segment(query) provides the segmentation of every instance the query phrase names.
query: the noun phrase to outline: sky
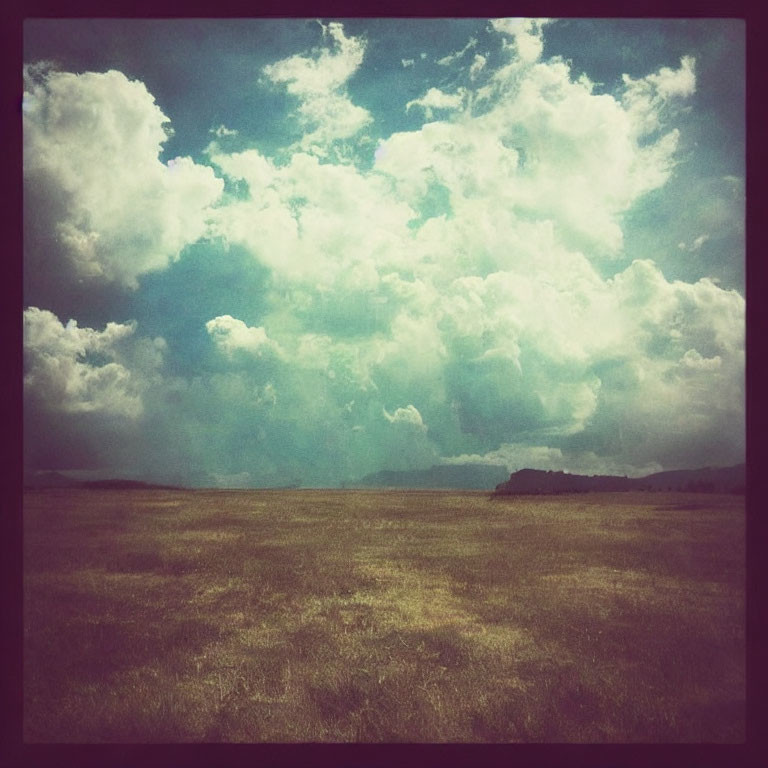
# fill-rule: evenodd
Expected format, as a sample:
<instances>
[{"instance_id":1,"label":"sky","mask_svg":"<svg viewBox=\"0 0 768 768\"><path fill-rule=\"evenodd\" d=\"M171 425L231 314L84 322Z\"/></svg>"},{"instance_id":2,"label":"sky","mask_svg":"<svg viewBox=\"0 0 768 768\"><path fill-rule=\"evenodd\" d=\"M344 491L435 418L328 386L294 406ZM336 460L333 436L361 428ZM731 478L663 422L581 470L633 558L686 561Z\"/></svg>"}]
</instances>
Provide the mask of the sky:
<instances>
[{"instance_id":1,"label":"sky","mask_svg":"<svg viewBox=\"0 0 768 768\"><path fill-rule=\"evenodd\" d=\"M342 486L379 470L414 470L441 464L476 464L636 476L662 470L731 465L744 460L745 244L744 22L725 19L391 19L26 20L24 32L24 474L55 470L86 478L120 477L204 487Z\"/></svg>"}]
</instances>

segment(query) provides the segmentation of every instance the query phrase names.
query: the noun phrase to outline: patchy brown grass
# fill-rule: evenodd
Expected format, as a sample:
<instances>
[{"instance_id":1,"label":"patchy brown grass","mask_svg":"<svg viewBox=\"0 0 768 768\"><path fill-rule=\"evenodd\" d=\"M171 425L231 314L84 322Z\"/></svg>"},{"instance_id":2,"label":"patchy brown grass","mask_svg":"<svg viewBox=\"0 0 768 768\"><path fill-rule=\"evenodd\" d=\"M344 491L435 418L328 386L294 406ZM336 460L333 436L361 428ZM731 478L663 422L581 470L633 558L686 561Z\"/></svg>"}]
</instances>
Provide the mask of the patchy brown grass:
<instances>
[{"instance_id":1,"label":"patchy brown grass","mask_svg":"<svg viewBox=\"0 0 768 768\"><path fill-rule=\"evenodd\" d=\"M744 739L744 498L690 494L609 494L491 499L484 493L341 491L47 491L25 494L25 740L29 742L352 742L732 742Z\"/></svg>"}]
</instances>

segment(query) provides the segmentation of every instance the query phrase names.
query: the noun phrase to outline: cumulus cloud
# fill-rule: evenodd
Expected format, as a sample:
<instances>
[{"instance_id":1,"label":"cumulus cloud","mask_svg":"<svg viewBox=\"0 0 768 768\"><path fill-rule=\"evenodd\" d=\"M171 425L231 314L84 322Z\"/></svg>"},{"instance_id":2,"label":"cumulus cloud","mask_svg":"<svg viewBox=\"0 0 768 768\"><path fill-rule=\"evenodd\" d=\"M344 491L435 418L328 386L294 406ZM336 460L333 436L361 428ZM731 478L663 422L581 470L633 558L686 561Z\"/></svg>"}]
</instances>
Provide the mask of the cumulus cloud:
<instances>
[{"instance_id":1,"label":"cumulus cloud","mask_svg":"<svg viewBox=\"0 0 768 768\"><path fill-rule=\"evenodd\" d=\"M397 425L404 425L415 428L421 431L426 431L427 428L423 421L420 412L412 405L407 405L409 406L397 408L391 415L385 408L383 412L385 417L389 423Z\"/></svg>"},{"instance_id":2,"label":"cumulus cloud","mask_svg":"<svg viewBox=\"0 0 768 768\"><path fill-rule=\"evenodd\" d=\"M706 280L692 284L668 281L651 260L638 260L607 279L600 273L606 256L618 257L623 243L622 216L646 193L663 185L673 171L677 130L657 131L672 117L666 103L693 92L693 60L684 59L679 70L665 68L640 81L626 80L623 95L595 94L589 80L574 77L564 60L540 61L543 22L503 20L492 27L509 40L504 63L468 99L433 88L407 107L451 108L455 115L382 140L372 171L322 162L298 150L281 166L254 150L230 155L217 149L210 157L226 176L246 181L250 197L217 211L216 230L223 238L243 245L271 270L275 286L264 326L280 340L287 379L309 369L324 372L326 407L359 438L379 435L370 420L376 406L390 424L431 424L421 456L477 455L484 462L505 444L547 448L552 467L563 461L575 469L639 474L678 458L681 440L666 439L667 425L704 442L743 412L743 298ZM411 405L387 411L394 397ZM704 406L709 398L720 399L715 409ZM608 444L602 437L607 432L618 436Z\"/></svg>"},{"instance_id":3,"label":"cumulus cloud","mask_svg":"<svg viewBox=\"0 0 768 768\"><path fill-rule=\"evenodd\" d=\"M415 207L421 205L430 188L438 184L449 190L451 209L455 215L482 198L482 211L490 203L501 215L552 221L575 245L604 257L619 255L623 244L621 217L642 195L665 184L672 171L679 135L676 128L647 141L647 134L662 124L663 100L650 99L641 110L637 99L620 100L606 94L594 94L590 82L573 78L566 62L555 59L545 62L519 60L513 50L511 64L498 68L487 83L473 92L466 102L474 105L469 115L462 109L454 120L427 124L417 131L396 133L380 145L375 168L396 178L398 192ZM462 100L433 89L430 97L410 103L458 108Z\"/></svg>"},{"instance_id":4,"label":"cumulus cloud","mask_svg":"<svg viewBox=\"0 0 768 768\"><path fill-rule=\"evenodd\" d=\"M682 56L680 68L676 70L668 67L662 67L657 73L653 73L644 78L645 82L654 87L659 97L665 99L675 96L686 97L694 93L696 85L695 71L695 59L691 56ZM635 83L643 81L634 81L625 75L625 82Z\"/></svg>"},{"instance_id":5,"label":"cumulus cloud","mask_svg":"<svg viewBox=\"0 0 768 768\"><path fill-rule=\"evenodd\" d=\"M312 155L296 152L287 164L278 166L254 149L235 154L213 151L211 159L226 175L246 181L250 198L217 209L212 230L229 241L244 246L261 262L272 269L277 278L290 285L312 287L308 301L322 301L322 291L337 285L365 300L378 285L380 278L377 266L390 262L406 262L405 247L409 222L416 214L409 206L391 195L389 180L379 175L362 175L353 166L322 163Z\"/></svg>"},{"instance_id":6,"label":"cumulus cloud","mask_svg":"<svg viewBox=\"0 0 768 768\"><path fill-rule=\"evenodd\" d=\"M703 357L696 349L689 349L683 356L680 361L681 366L685 369L694 370L715 371L721 368L722 364L722 358L718 355L708 358Z\"/></svg>"},{"instance_id":7,"label":"cumulus cloud","mask_svg":"<svg viewBox=\"0 0 768 768\"><path fill-rule=\"evenodd\" d=\"M65 326L52 312L31 307L24 311L24 379L25 397L50 410L72 413L98 412L130 418L135 418L142 413L141 384L139 377L126 366L126 353L121 351L121 345L135 333L135 324L108 323L103 331L78 327L77 322L70 319ZM161 339L153 347L158 356L162 354L163 343Z\"/></svg>"},{"instance_id":8,"label":"cumulus cloud","mask_svg":"<svg viewBox=\"0 0 768 768\"><path fill-rule=\"evenodd\" d=\"M461 90L453 94L446 93L437 88L431 87L422 98L407 102L406 107L406 111L411 109L414 106L419 106L423 108L428 119L432 119L434 110L453 110L459 108L462 104L464 94Z\"/></svg>"},{"instance_id":9,"label":"cumulus cloud","mask_svg":"<svg viewBox=\"0 0 768 768\"><path fill-rule=\"evenodd\" d=\"M523 19L517 18L492 19L491 25L494 30L510 37L512 41L510 44L519 58L524 62L533 62L539 58L543 50L543 44L541 33L543 26L550 20L527 18Z\"/></svg>"},{"instance_id":10,"label":"cumulus cloud","mask_svg":"<svg viewBox=\"0 0 768 768\"><path fill-rule=\"evenodd\" d=\"M140 275L166 267L189 244L204 236L206 211L219 196L224 186L209 167L198 165L186 156L163 163L159 158L169 122L143 84L113 70L103 73L88 72L80 74L38 69L26 71L23 117L24 129L24 170L27 220L25 249L31 272L56 272L60 281L70 272L76 279L114 283L135 289Z\"/></svg>"},{"instance_id":11,"label":"cumulus cloud","mask_svg":"<svg viewBox=\"0 0 768 768\"><path fill-rule=\"evenodd\" d=\"M376 169L394 177L398 193L414 207L422 206L428 193L438 185L448 191L450 208L458 225L473 215L477 206L481 214L493 206L493 218L551 221L574 245L603 257L616 257L623 245L621 217L644 194L663 185L671 174L679 134L674 129L649 142L642 138L647 130L636 123L646 120L612 96L593 94L591 84L573 79L566 62L555 60L545 63L497 69L488 83L477 90L467 102L486 105L480 115L461 110L456 119L424 125L420 130L395 134L381 144L376 156ZM458 94L449 97L433 88L431 97L410 103L457 108L462 102Z\"/></svg>"},{"instance_id":12,"label":"cumulus cloud","mask_svg":"<svg viewBox=\"0 0 768 768\"><path fill-rule=\"evenodd\" d=\"M353 103L346 92L346 83L362 63L366 45L362 39L346 36L341 23L334 22L322 26L324 39L331 40L332 50L320 46L306 55L295 55L264 67L264 75L273 83L286 86L288 93L299 99L297 116L304 133L298 147L313 154L326 157L332 144L338 140L349 139L371 123L372 117L367 110Z\"/></svg>"},{"instance_id":13,"label":"cumulus cloud","mask_svg":"<svg viewBox=\"0 0 768 768\"><path fill-rule=\"evenodd\" d=\"M268 337L263 327L249 327L244 322L229 315L223 315L206 322L206 329L219 349L230 357L237 351L243 351L260 358L266 355L280 355L279 345Z\"/></svg>"},{"instance_id":14,"label":"cumulus cloud","mask_svg":"<svg viewBox=\"0 0 768 768\"><path fill-rule=\"evenodd\" d=\"M663 66L657 73L652 73L643 78L634 79L628 75L623 75L624 89L622 100L626 111L631 116L634 129L640 134L650 133L660 128L660 122L666 108L678 99L690 97L696 90L695 59L690 56L682 56L678 70Z\"/></svg>"},{"instance_id":15,"label":"cumulus cloud","mask_svg":"<svg viewBox=\"0 0 768 768\"><path fill-rule=\"evenodd\" d=\"M561 58L542 59L544 23L537 20L497 20L489 26L498 50L471 58L469 43L451 65L462 65L461 89L438 83L404 105L425 124L382 138L373 158L346 154L338 148L368 128L372 115L352 103L346 86L364 62L365 44L338 24L323 25L323 46L265 67L265 78L299 100L296 115L303 138L273 155L254 147L235 152L213 141L205 158L239 192L210 205L221 185L210 168L204 172L217 183L190 208L191 223L175 241L147 220L150 260L121 261L111 218L87 227L70 211L87 189L89 210L101 211L97 184L73 180L73 203L49 208L53 222L76 222L59 228L60 247L128 284L149 269L159 268L200 232L211 238L211 260L238 248L265 277L257 289L231 285L237 306L221 302L196 321L207 357L195 376L146 380L162 364L163 346L133 337L133 326L114 324L103 331L61 324L53 314L30 308L27 389L73 413L89 407L142 420L156 437L156 453L174 454L177 467L203 467L209 482L266 484L351 482L372 471L465 462L637 476L664 468L730 462L743 451L744 373L744 298L710 280L673 281L648 257L631 262L623 247L627 215L649 191L661 189L675 172L678 140L675 107L696 90L695 65L691 57L638 79L626 78L615 94L598 93ZM124 123L98 117L91 143L102 147L115 135L148 163L150 190L155 176L199 173L193 161L159 163L165 118L141 85L114 77L115 90L132 94L136 114L149 114L141 142ZM744 194L738 178L719 182L733 192L731 210L715 204L711 215L671 240L673 255L700 250L722 217L732 219ZM34 127L53 121L52 115L30 101ZM115 244L115 258L100 250L105 241ZM213 134L224 139L230 130L221 125ZM30 160L29 179L42 178Z\"/></svg>"}]
</instances>

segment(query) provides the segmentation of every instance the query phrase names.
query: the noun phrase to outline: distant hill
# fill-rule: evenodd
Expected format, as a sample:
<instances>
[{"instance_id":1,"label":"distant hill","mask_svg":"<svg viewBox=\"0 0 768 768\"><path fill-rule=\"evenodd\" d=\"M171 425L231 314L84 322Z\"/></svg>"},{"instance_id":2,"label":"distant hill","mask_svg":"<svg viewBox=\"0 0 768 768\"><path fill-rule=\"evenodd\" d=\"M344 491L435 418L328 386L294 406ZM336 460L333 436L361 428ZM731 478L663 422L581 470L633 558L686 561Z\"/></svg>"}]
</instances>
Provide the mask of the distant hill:
<instances>
[{"instance_id":1,"label":"distant hill","mask_svg":"<svg viewBox=\"0 0 768 768\"><path fill-rule=\"evenodd\" d=\"M667 471L640 478L631 478L616 476L588 476L540 470L524 469L511 474L508 480L497 485L495 495L572 493L604 491L609 492L638 490L707 492L718 493L744 493L746 484L746 468L744 463L730 467Z\"/></svg>"},{"instance_id":2,"label":"distant hill","mask_svg":"<svg viewBox=\"0 0 768 768\"><path fill-rule=\"evenodd\" d=\"M506 468L496 465L472 464L459 464L455 465L435 465L428 469L399 471L385 470L366 475L354 487L369 488L449 489L485 490L493 488L507 476Z\"/></svg>"},{"instance_id":3,"label":"distant hill","mask_svg":"<svg viewBox=\"0 0 768 768\"><path fill-rule=\"evenodd\" d=\"M109 479L90 481L75 479L53 471L41 473L24 479L24 489L67 488L98 489L109 489L122 490L135 489L184 490L177 486L163 485L125 479Z\"/></svg>"},{"instance_id":4,"label":"distant hill","mask_svg":"<svg viewBox=\"0 0 768 768\"><path fill-rule=\"evenodd\" d=\"M119 479L106 479L108 480L90 481L85 482L82 487L97 489L140 489L167 490L184 490L183 487L160 484L149 483L138 481Z\"/></svg>"},{"instance_id":5,"label":"distant hill","mask_svg":"<svg viewBox=\"0 0 768 768\"><path fill-rule=\"evenodd\" d=\"M80 487L82 482L56 472L42 472L32 476L24 478L24 488L61 488Z\"/></svg>"}]
</instances>

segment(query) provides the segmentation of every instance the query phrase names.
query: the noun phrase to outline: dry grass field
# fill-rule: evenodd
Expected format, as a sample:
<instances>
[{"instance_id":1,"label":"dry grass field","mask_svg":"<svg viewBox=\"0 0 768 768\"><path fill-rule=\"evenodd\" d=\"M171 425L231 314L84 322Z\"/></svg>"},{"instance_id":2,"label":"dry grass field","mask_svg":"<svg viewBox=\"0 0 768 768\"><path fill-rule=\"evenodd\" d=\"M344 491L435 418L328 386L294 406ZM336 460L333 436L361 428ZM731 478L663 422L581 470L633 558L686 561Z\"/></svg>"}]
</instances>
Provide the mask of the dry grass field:
<instances>
[{"instance_id":1,"label":"dry grass field","mask_svg":"<svg viewBox=\"0 0 768 768\"><path fill-rule=\"evenodd\" d=\"M491 499L487 493L344 491L158 491L44 490L25 493L24 724L26 742L734 742L744 739L744 497L689 494L609 494Z\"/></svg>"}]
</instances>

